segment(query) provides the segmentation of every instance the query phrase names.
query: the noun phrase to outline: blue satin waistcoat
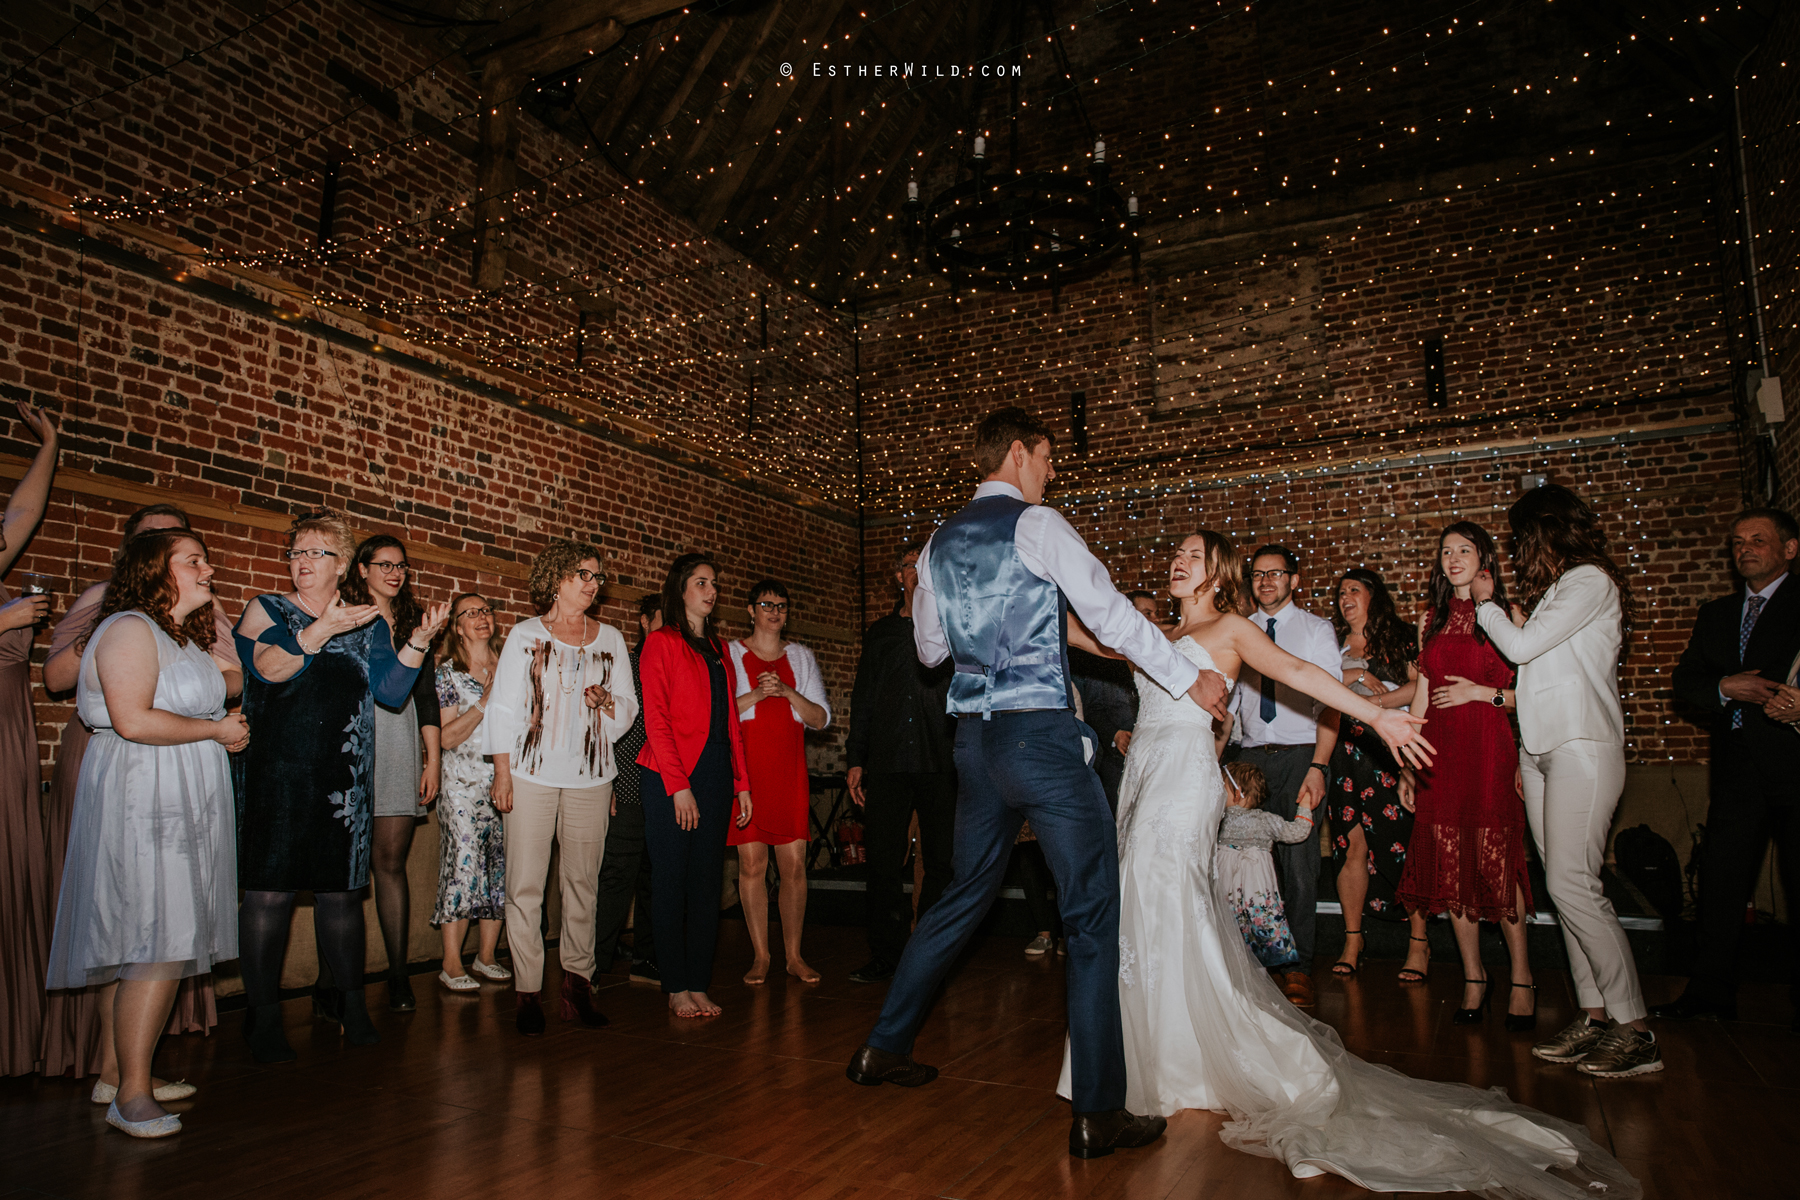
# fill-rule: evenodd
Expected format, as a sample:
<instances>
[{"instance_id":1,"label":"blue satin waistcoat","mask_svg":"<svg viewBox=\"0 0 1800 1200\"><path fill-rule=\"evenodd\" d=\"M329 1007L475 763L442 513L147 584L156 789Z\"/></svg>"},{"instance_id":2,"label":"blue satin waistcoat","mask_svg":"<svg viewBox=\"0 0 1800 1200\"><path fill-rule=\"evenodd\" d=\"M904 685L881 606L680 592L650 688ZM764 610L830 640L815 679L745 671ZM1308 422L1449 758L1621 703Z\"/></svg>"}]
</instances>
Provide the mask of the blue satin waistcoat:
<instances>
[{"instance_id":1,"label":"blue satin waistcoat","mask_svg":"<svg viewBox=\"0 0 1800 1200\"><path fill-rule=\"evenodd\" d=\"M955 667L946 708L954 715L1023 709L1073 709L1064 635L1066 606L1059 588L1026 570L1014 545L1017 520L1031 505L1009 496L995 495L976 499L941 526L932 538L929 563L940 616Z\"/></svg>"}]
</instances>

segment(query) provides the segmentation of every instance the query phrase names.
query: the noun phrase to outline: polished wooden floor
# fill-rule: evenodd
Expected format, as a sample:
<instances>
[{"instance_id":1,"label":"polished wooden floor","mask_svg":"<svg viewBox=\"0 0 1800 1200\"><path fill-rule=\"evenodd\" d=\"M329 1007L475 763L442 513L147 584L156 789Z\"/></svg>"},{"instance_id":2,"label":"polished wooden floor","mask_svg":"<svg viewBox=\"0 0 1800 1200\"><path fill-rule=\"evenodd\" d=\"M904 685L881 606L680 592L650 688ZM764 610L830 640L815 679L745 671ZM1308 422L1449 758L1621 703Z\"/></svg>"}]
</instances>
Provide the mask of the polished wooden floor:
<instances>
[{"instance_id":1,"label":"polished wooden floor","mask_svg":"<svg viewBox=\"0 0 1800 1200\"><path fill-rule=\"evenodd\" d=\"M298 1063L264 1068L248 1059L231 1013L214 1036L165 1040L158 1071L200 1084L199 1096L179 1106L187 1131L164 1142L137 1142L107 1128L85 1085L69 1080L0 1080L0 1196L355 1198L567 1197L894 1200L922 1195L1006 1200L1069 1197L1338 1198L1364 1194L1336 1177L1296 1181L1274 1162L1231 1151L1218 1140L1219 1115L1183 1112L1157 1147L1084 1163L1066 1155L1067 1106L1053 1095L1064 1033L1061 964L1024 959L1021 939L992 937L977 946L918 1040L917 1057L944 1069L941 1080L920 1090L854 1087L842 1068L875 1019L883 989L846 982L864 955L859 932L831 927L808 931L809 957L826 979L812 987L778 974L760 989L735 982L749 960L741 925L726 924L714 997L727 1011L707 1023L672 1019L657 990L619 980L601 993L612 1027L594 1032L552 1020L546 1037L524 1040L513 1031L511 990L486 986L476 997L452 995L418 975L419 1011L390 1015L372 987L382 1045L347 1048L334 1029L310 1023L305 1000L284 1005ZM1363 1056L1424 1077L1506 1087L1514 1097L1585 1125L1661 1198L1795 1196L1794 1130L1800 1121L1800 1039L1789 1032L1786 997L1770 986L1746 990L1742 1022L1662 1027L1668 1070L1656 1076L1606 1083L1531 1058L1526 1037L1505 1034L1497 1016L1474 1031L1449 1025L1458 971L1440 960L1426 988L1400 988L1391 962L1372 962L1348 984L1320 973L1319 1013ZM1541 1029L1558 1029L1573 1013L1565 978L1542 975ZM1653 1001L1667 997L1673 981L1647 980Z\"/></svg>"}]
</instances>

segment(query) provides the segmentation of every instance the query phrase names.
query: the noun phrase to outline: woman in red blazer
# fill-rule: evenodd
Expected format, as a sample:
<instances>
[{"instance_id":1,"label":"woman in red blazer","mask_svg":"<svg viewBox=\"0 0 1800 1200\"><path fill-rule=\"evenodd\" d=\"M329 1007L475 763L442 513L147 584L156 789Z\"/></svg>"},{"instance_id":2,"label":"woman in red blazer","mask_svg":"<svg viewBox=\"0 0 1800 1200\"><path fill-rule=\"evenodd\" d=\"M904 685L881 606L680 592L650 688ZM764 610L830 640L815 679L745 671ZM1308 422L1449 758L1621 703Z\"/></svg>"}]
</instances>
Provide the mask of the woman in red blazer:
<instances>
[{"instance_id":1,"label":"woman in red blazer","mask_svg":"<svg viewBox=\"0 0 1800 1200\"><path fill-rule=\"evenodd\" d=\"M639 654L646 742L638 758L647 848L651 861L652 921L662 986L677 1017L717 1016L722 1010L707 997L716 940L726 842L735 793L739 827L748 824L752 811L742 740L721 641L715 635L712 614L717 598L716 568L709 554L691 553L675 559L661 589L666 625L648 635Z\"/></svg>"}]
</instances>

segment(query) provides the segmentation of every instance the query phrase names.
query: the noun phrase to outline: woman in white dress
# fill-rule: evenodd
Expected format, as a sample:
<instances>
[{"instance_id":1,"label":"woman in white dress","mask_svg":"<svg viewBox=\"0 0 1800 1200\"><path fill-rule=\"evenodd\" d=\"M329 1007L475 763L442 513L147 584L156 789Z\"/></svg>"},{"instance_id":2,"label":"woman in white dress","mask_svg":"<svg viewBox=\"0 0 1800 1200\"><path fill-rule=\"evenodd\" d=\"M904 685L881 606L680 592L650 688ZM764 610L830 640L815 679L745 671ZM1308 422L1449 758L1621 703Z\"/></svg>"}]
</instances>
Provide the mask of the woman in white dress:
<instances>
[{"instance_id":1,"label":"woman in white dress","mask_svg":"<svg viewBox=\"0 0 1800 1200\"><path fill-rule=\"evenodd\" d=\"M1176 699L1139 677L1141 708L1122 783L1118 827L1121 867L1121 1002L1128 1075L1126 1106L1135 1113L1169 1114L1187 1107L1229 1113L1221 1138L1239 1150L1279 1159L1299 1178L1332 1172L1375 1191L1480 1191L1528 1197L1577 1197L1591 1180L1610 1186L1609 1197L1638 1195L1635 1182L1578 1127L1509 1102L1500 1091L1417 1081L1349 1055L1333 1031L1289 1004L1246 948L1213 880L1214 851L1224 800L1210 717L1185 697ZM1182 543L1170 568L1170 592L1182 602L1182 623L1171 633L1178 649L1197 664L1234 678L1245 663L1367 723L1408 759L1430 749L1411 724L1357 696L1328 674L1291 658L1234 611L1239 573L1236 553L1224 536L1204 530Z\"/></svg>"},{"instance_id":2,"label":"woman in white dress","mask_svg":"<svg viewBox=\"0 0 1800 1200\"><path fill-rule=\"evenodd\" d=\"M99 987L102 1010L109 1008L120 1080L107 1121L134 1137L163 1137L180 1131L180 1118L165 1111L152 1094L152 1057L182 978L211 971L215 962L237 957L235 826L227 752L248 744L245 718L224 713L227 683L208 649L214 639L212 569L200 538L185 529L143 533L127 544L83 652L77 686L77 715L94 732L79 777L52 942L49 988Z\"/></svg>"}]
</instances>

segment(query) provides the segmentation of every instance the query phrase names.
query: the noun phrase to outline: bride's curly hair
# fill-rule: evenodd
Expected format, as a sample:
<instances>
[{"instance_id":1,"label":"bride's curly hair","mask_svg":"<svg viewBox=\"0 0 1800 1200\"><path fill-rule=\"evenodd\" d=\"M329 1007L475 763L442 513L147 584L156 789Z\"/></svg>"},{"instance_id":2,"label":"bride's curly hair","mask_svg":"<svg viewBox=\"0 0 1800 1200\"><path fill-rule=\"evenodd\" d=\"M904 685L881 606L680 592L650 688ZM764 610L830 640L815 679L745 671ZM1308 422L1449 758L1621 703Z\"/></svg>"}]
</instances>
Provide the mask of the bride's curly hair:
<instances>
[{"instance_id":1,"label":"bride's curly hair","mask_svg":"<svg viewBox=\"0 0 1800 1200\"><path fill-rule=\"evenodd\" d=\"M1243 572L1240 554L1229 538L1220 532L1209 529L1199 529L1189 536L1199 537L1205 546L1204 559L1208 575L1201 583L1201 587L1209 585L1215 587L1214 608L1221 613L1236 613L1239 606Z\"/></svg>"},{"instance_id":2,"label":"bride's curly hair","mask_svg":"<svg viewBox=\"0 0 1800 1200\"><path fill-rule=\"evenodd\" d=\"M177 598L177 588L170 572L170 561L184 541L198 544L204 554L208 550L200 534L181 528L148 531L133 536L122 549L101 604L95 626L115 613L136 610L146 614L179 645L185 646L190 640L209 651L215 641L214 603L210 602L197 608L178 626L170 615ZM76 643L84 650L92 629Z\"/></svg>"}]
</instances>

